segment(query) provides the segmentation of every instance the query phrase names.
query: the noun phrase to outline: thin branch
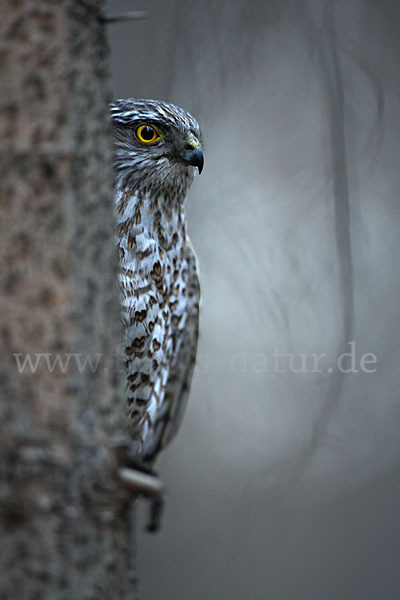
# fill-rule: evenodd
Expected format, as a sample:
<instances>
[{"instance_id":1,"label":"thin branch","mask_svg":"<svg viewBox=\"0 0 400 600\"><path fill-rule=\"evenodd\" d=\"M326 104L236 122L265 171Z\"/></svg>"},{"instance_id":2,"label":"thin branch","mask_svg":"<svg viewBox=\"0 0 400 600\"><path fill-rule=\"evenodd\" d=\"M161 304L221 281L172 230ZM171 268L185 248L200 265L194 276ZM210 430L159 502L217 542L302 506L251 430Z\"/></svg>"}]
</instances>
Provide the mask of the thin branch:
<instances>
[{"instance_id":1,"label":"thin branch","mask_svg":"<svg viewBox=\"0 0 400 600\"><path fill-rule=\"evenodd\" d=\"M158 478L154 476L131 468L124 467L119 469L118 474L120 480L126 488L134 494L149 497L161 494L165 488L164 483Z\"/></svg>"},{"instance_id":2,"label":"thin branch","mask_svg":"<svg viewBox=\"0 0 400 600\"><path fill-rule=\"evenodd\" d=\"M109 15L101 16L99 21L106 23L116 23L126 21L136 20L140 20L149 18L150 14L148 11L128 11L126 12L114 13Z\"/></svg>"}]
</instances>

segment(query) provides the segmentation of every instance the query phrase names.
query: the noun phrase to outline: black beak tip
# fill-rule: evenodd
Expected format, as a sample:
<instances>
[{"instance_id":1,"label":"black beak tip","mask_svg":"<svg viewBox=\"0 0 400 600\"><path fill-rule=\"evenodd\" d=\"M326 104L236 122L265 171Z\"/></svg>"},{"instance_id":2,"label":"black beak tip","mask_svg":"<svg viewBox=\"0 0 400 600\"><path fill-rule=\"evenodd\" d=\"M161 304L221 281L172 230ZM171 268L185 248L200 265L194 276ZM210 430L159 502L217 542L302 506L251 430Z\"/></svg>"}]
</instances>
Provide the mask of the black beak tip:
<instances>
[{"instance_id":1,"label":"black beak tip","mask_svg":"<svg viewBox=\"0 0 400 600\"><path fill-rule=\"evenodd\" d=\"M182 155L186 163L190 165L198 168L199 175L202 172L204 164L204 158L202 150L199 146L198 148L197 148L193 151Z\"/></svg>"},{"instance_id":2,"label":"black beak tip","mask_svg":"<svg viewBox=\"0 0 400 600\"><path fill-rule=\"evenodd\" d=\"M201 154L201 158L199 160L198 164L194 166L196 166L198 167L198 171L200 175L202 171L204 166L204 157L202 152L200 150Z\"/></svg>"}]
</instances>

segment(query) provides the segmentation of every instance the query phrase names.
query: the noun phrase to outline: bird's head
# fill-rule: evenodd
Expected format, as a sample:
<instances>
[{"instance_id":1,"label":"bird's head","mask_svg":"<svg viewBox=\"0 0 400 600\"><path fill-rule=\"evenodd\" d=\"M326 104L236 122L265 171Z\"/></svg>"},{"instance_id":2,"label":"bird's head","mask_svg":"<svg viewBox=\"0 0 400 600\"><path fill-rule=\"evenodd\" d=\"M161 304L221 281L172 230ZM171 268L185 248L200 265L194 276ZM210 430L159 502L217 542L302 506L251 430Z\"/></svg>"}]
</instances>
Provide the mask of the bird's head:
<instances>
[{"instance_id":1,"label":"bird's head","mask_svg":"<svg viewBox=\"0 0 400 600\"><path fill-rule=\"evenodd\" d=\"M114 164L118 187L135 190L146 190L155 195L172 192L183 196L192 179L197 168L200 174L204 163L200 130L197 121L189 114L177 106L156 100L122 99L114 102L111 107L114 143Z\"/></svg>"}]
</instances>

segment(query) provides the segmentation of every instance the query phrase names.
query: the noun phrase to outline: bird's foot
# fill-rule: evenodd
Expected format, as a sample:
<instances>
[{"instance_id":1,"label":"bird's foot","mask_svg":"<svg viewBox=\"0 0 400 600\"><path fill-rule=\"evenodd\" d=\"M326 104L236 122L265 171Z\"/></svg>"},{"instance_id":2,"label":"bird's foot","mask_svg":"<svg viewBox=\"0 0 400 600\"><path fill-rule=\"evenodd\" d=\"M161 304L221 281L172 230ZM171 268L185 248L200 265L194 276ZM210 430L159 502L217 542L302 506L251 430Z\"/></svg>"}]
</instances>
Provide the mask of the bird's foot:
<instances>
[{"instance_id":1,"label":"bird's foot","mask_svg":"<svg viewBox=\"0 0 400 600\"><path fill-rule=\"evenodd\" d=\"M164 504L164 485L161 479L149 467L138 462L134 465L130 460L130 465L119 468L118 475L120 480L126 488L136 496L140 495L148 498L150 505L150 516L147 528L148 532L157 532L160 528L162 515Z\"/></svg>"}]
</instances>

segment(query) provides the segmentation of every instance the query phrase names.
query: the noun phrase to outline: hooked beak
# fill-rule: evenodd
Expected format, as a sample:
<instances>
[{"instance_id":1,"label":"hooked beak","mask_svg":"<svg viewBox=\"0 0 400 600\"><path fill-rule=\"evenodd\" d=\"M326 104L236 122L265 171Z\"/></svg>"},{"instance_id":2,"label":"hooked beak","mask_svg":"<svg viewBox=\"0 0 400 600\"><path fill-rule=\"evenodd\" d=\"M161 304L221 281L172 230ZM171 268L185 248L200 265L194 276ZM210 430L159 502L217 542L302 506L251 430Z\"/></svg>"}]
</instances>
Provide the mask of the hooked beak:
<instances>
[{"instance_id":1,"label":"hooked beak","mask_svg":"<svg viewBox=\"0 0 400 600\"><path fill-rule=\"evenodd\" d=\"M197 139L193 137L189 139L185 145L186 152L181 153L180 155L184 162L190 165L198 168L199 174L202 172L204 164L204 158L202 149L200 144Z\"/></svg>"}]
</instances>

